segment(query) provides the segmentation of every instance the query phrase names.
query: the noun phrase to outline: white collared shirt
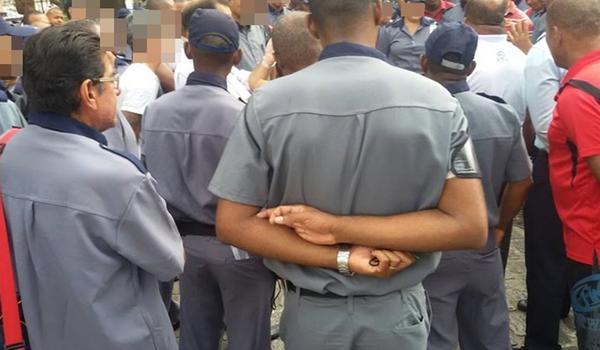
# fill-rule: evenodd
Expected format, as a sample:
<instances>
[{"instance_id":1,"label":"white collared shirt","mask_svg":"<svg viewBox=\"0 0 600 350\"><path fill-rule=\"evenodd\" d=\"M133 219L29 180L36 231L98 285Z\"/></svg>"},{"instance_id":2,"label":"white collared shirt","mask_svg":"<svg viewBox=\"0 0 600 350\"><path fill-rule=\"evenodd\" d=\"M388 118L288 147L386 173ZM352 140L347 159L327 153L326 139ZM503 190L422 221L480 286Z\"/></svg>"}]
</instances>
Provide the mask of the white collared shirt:
<instances>
[{"instance_id":1,"label":"white collared shirt","mask_svg":"<svg viewBox=\"0 0 600 350\"><path fill-rule=\"evenodd\" d=\"M483 93L501 98L516 110L522 123L525 121L526 111L524 80L524 70L526 62L526 55L515 46L507 41L507 35L479 35L479 41L477 50L475 55L476 69L467 79L472 91L476 93Z\"/></svg>"}]
</instances>

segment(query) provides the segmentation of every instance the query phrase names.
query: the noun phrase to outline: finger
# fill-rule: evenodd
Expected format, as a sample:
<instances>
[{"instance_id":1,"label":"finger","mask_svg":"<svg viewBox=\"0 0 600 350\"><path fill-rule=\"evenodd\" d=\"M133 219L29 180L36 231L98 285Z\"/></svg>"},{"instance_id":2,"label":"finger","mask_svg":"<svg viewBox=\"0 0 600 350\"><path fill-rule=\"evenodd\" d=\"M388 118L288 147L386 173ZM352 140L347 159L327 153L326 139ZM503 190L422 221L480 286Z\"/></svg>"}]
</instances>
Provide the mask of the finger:
<instances>
[{"instance_id":1,"label":"finger","mask_svg":"<svg viewBox=\"0 0 600 350\"><path fill-rule=\"evenodd\" d=\"M268 209L264 208L256 214L257 217L261 219L266 219L270 217L272 209Z\"/></svg>"},{"instance_id":2,"label":"finger","mask_svg":"<svg viewBox=\"0 0 600 350\"><path fill-rule=\"evenodd\" d=\"M397 251L395 252L394 252L398 258L402 261L401 264L403 266L407 266L411 265L416 261L416 257L412 254L407 252L401 252Z\"/></svg>"},{"instance_id":3,"label":"finger","mask_svg":"<svg viewBox=\"0 0 600 350\"><path fill-rule=\"evenodd\" d=\"M376 267L372 267L379 275L384 276L388 276L390 272L390 261L387 255L385 254L380 250L372 250L371 255L379 260L379 265Z\"/></svg>"},{"instance_id":4,"label":"finger","mask_svg":"<svg viewBox=\"0 0 600 350\"><path fill-rule=\"evenodd\" d=\"M386 250L382 250L382 253L386 255L390 261L390 269L394 270L399 268L398 267L401 265L402 261L402 257L398 255L391 251Z\"/></svg>"}]
</instances>

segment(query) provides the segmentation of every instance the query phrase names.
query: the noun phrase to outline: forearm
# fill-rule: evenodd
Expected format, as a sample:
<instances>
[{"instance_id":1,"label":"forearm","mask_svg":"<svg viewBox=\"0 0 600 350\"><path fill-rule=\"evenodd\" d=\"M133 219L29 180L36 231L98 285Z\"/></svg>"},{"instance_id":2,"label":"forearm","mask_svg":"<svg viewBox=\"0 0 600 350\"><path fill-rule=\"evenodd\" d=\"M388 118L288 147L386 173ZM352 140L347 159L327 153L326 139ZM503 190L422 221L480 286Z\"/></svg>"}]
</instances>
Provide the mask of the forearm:
<instances>
[{"instance_id":1,"label":"forearm","mask_svg":"<svg viewBox=\"0 0 600 350\"><path fill-rule=\"evenodd\" d=\"M499 212L499 219L497 228L504 230L509 226L514 218L522 208L527 196L529 190L532 184L532 179L530 178L525 179L525 180L508 184L505 190L501 200Z\"/></svg>"},{"instance_id":2,"label":"forearm","mask_svg":"<svg viewBox=\"0 0 600 350\"><path fill-rule=\"evenodd\" d=\"M254 215L259 211L258 207L252 212L247 212L242 215L231 215L231 205L240 206L231 202L220 200L217 212L217 234L219 239L225 243L241 248L259 256L300 265L337 269L337 246L319 246L303 240L289 228L277 225L271 225L268 220L259 219Z\"/></svg>"},{"instance_id":3,"label":"forearm","mask_svg":"<svg viewBox=\"0 0 600 350\"><path fill-rule=\"evenodd\" d=\"M455 218L436 209L385 217L356 216L352 217L337 217L337 223L334 227L335 234L342 242L386 249L415 252L425 252L470 249L475 249L479 247L481 242L474 240L465 225Z\"/></svg>"},{"instance_id":4,"label":"forearm","mask_svg":"<svg viewBox=\"0 0 600 350\"><path fill-rule=\"evenodd\" d=\"M441 198L437 208L409 213L385 217L342 217L336 218L337 222L332 225L332 229L339 242L348 243L393 250L415 252L424 252L469 249L477 249L485 244L488 228L485 202L480 180L476 179L453 179L447 181Z\"/></svg>"},{"instance_id":5,"label":"forearm","mask_svg":"<svg viewBox=\"0 0 600 350\"><path fill-rule=\"evenodd\" d=\"M248 82L251 91L253 92L268 82L273 68L269 68L261 63L253 70L249 77Z\"/></svg>"}]
</instances>

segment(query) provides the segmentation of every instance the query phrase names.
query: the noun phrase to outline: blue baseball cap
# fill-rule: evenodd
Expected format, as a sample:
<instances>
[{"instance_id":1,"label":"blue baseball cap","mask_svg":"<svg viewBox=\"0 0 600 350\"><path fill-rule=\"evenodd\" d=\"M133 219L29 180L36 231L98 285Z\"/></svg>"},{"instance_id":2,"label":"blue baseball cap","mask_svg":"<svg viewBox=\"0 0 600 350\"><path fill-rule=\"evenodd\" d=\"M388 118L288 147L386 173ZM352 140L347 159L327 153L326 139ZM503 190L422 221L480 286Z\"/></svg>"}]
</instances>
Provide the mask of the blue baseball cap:
<instances>
[{"instance_id":1,"label":"blue baseball cap","mask_svg":"<svg viewBox=\"0 0 600 350\"><path fill-rule=\"evenodd\" d=\"M199 50L217 53L232 53L238 50L239 46L239 31L237 23L229 16L217 10L209 9L196 9L190 20L188 39L191 46ZM224 40L228 44L224 46L215 46L203 43L202 40L208 36L215 36Z\"/></svg>"},{"instance_id":2,"label":"blue baseball cap","mask_svg":"<svg viewBox=\"0 0 600 350\"><path fill-rule=\"evenodd\" d=\"M430 62L458 72L462 72L468 68L474 58L478 43L478 34L470 27L461 22L449 22L439 25L437 29L432 32L425 44L425 55Z\"/></svg>"},{"instance_id":3,"label":"blue baseball cap","mask_svg":"<svg viewBox=\"0 0 600 350\"><path fill-rule=\"evenodd\" d=\"M0 35L7 35L13 37L19 37L25 39L37 33L37 28L30 26L13 26L0 17Z\"/></svg>"}]
</instances>

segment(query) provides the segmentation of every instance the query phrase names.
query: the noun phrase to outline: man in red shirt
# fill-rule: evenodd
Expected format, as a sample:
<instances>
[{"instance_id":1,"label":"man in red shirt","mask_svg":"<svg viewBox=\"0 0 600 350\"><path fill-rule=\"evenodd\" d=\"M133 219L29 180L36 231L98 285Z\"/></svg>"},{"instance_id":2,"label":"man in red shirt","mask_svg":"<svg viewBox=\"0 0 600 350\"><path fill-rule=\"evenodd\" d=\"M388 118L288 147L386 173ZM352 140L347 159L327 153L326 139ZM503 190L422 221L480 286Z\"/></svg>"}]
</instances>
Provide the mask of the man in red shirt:
<instances>
[{"instance_id":1,"label":"man in red shirt","mask_svg":"<svg viewBox=\"0 0 600 350\"><path fill-rule=\"evenodd\" d=\"M571 287L580 279L591 274L594 251L600 256L600 99L593 96L593 87L600 88L600 0L555 0L548 9L547 18L547 38L550 49L557 65L569 70L562 83L562 87L557 97L557 104L549 131L550 154L549 158L551 182L556 206L564 227L564 237L568 260L568 279ZM578 87L578 81L586 82L592 86L589 93ZM583 333L578 325L578 337L581 345Z\"/></svg>"},{"instance_id":2,"label":"man in red shirt","mask_svg":"<svg viewBox=\"0 0 600 350\"><path fill-rule=\"evenodd\" d=\"M425 0L425 16L432 18L437 22L440 22L444 13L455 6L456 6L452 1L446 0Z\"/></svg>"}]
</instances>

